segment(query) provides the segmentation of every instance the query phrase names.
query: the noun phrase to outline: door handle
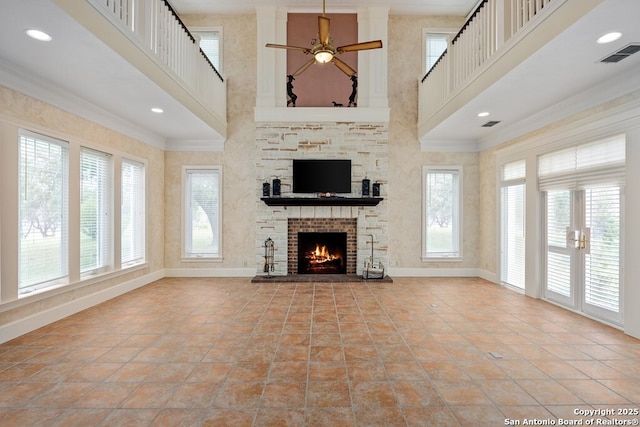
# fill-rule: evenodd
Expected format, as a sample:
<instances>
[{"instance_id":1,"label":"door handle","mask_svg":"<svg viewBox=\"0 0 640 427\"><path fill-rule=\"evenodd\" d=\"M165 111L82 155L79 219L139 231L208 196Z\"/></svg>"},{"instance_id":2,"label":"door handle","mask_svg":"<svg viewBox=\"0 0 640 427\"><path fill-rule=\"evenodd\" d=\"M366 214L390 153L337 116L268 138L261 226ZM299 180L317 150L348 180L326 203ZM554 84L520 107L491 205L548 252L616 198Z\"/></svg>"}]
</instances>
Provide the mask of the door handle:
<instances>
[{"instance_id":1,"label":"door handle","mask_svg":"<svg viewBox=\"0 0 640 427\"><path fill-rule=\"evenodd\" d=\"M587 254L590 254L590 231L591 231L589 227L587 227L583 230L581 230L580 245L580 249L584 249Z\"/></svg>"},{"instance_id":2,"label":"door handle","mask_svg":"<svg viewBox=\"0 0 640 427\"><path fill-rule=\"evenodd\" d=\"M590 229L591 228L587 227L583 230L574 230L567 227L566 232L567 240L575 249L584 250L588 255L590 252Z\"/></svg>"}]
</instances>

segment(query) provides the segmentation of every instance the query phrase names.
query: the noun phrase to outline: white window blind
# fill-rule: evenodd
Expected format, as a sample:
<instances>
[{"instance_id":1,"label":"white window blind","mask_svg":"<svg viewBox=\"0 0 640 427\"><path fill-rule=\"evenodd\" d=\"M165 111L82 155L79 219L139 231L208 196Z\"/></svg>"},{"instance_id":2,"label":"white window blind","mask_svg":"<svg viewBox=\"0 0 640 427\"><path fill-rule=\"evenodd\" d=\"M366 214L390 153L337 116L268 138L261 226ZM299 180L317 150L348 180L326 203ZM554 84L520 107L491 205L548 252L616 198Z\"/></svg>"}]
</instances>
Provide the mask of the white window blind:
<instances>
[{"instance_id":1,"label":"white window blind","mask_svg":"<svg viewBox=\"0 0 640 427\"><path fill-rule=\"evenodd\" d=\"M538 182L540 190L546 190L554 188L565 188L580 189L593 184L620 184L624 182L625 168L625 136L616 136L607 139L556 151L542 155L538 159Z\"/></svg>"},{"instance_id":2,"label":"white window blind","mask_svg":"<svg viewBox=\"0 0 640 427\"><path fill-rule=\"evenodd\" d=\"M585 224L590 230L590 249L585 258L585 303L618 313L620 309L620 223L621 201L621 187L614 187L600 187L585 190Z\"/></svg>"},{"instance_id":3,"label":"white window blind","mask_svg":"<svg viewBox=\"0 0 640 427\"><path fill-rule=\"evenodd\" d=\"M461 189L461 169L440 169L427 167L425 174L425 196L425 256L430 257L460 257L460 221Z\"/></svg>"},{"instance_id":4,"label":"white window blind","mask_svg":"<svg viewBox=\"0 0 640 427\"><path fill-rule=\"evenodd\" d=\"M427 33L425 40L425 49L426 67L425 72L430 70L437 61L442 54L447 48L447 40L450 34L444 33Z\"/></svg>"},{"instance_id":5,"label":"white window blind","mask_svg":"<svg viewBox=\"0 0 640 427\"><path fill-rule=\"evenodd\" d=\"M503 274L502 281L508 284L524 290L525 284L525 183L519 184L507 185L502 188L502 270Z\"/></svg>"},{"instance_id":6,"label":"white window blind","mask_svg":"<svg viewBox=\"0 0 640 427\"><path fill-rule=\"evenodd\" d=\"M68 276L68 209L69 167L68 146L66 142L23 130L19 130L19 246L18 250L19 276L19 292L24 293L62 281Z\"/></svg>"},{"instance_id":7,"label":"white window blind","mask_svg":"<svg viewBox=\"0 0 640 427\"><path fill-rule=\"evenodd\" d=\"M552 190L547 192L546 197L546 221L547 259L547 281L546 286L548 290L567 298L571 298L571 257L568 251L567 244L567 229L571 224L571 191L567 190Z\"/></svg>"},{"instance_id":8,"label":"white window blind","mask_svg":"<svg viewBox=\"0 0 640 427\"><path fill-rule=\"evenodd\" d=\"M220 237L219 233L220 221L220 169L187 169L185 175L185 257L215 257L220 255Z\"/></svg>"},{"instance_id":9,"label":"white window blind","mask_svg":"<svg viewBox=\"0 0 640 427\"><path fill-rule=\"evenodd\" d=\"M112 225L113 221L112 209L113 201L112 155L106 153L82 147L80 157L80 273L96 272L106 270L111 266L113 241Z\"/></svg>"},{"instance_id":10,"label":"white window blind","mask_svg":"<svg viewBox=\"0 0 640 427\"><path fill-rule=\"evenodd\" d=\"M145 258L145 168L143 163L127 159L122 159L121 182L121 262L123 266L136 264L144 262Z\"/></svg>"},{"instance_id":11,"label":"white window blind","mask_svg":"<svg viewBox=\"0 0 640 427\"><path fill-rule=\"evenodd\" d=\"M197 31L193 33L201 38L200 39L199 45L201 49L205 54L209 60L215 67L219 71L221 72L221 31Z\"/></svg>"},{"instance_id":12,"label":"white window blind","mask_svg":"<svg viewBox=\"0 0 640 427\"><path fill-rule=\"evenodd\" d=\"M505 164L503 167L502 180L507 181L516 180L525 178L526 170L526 162L524 159Z\"/></svg>"},{"instance_id":13,"label":"white window blind","mask_svg":"<svg viewBox=\"0 0 640 427\"><path fill-rule=\"evenodd\" d=\"M521 289L525 289L525 221L526 161L522 159L502 165L502 213L501 217L502 239L502 264L501 268L502 282Z\"/></svg>"}]
</instances>

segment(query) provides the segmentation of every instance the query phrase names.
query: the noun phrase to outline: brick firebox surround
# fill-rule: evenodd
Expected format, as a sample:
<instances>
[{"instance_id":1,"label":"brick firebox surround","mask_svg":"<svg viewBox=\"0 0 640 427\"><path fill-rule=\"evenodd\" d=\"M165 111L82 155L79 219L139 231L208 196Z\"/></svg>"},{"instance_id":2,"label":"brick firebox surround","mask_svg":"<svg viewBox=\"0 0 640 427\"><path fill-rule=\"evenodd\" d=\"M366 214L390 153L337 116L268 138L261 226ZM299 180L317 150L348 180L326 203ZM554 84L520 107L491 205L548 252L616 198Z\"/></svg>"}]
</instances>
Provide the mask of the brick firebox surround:
<instances>
[{"instance_id":1,"label":"brick firebox surround","mask_svg":"<svg viewBox=\"0 0 640 427\"><path fill-rule=\"evenodd\" d=\"M298 232L347 232L347 274L356 274L357 244L357 218L289 218L288 221L287 257L288 255L287 272L290 275L297 274L298 266Z\"/></svg>"}]
</instances>

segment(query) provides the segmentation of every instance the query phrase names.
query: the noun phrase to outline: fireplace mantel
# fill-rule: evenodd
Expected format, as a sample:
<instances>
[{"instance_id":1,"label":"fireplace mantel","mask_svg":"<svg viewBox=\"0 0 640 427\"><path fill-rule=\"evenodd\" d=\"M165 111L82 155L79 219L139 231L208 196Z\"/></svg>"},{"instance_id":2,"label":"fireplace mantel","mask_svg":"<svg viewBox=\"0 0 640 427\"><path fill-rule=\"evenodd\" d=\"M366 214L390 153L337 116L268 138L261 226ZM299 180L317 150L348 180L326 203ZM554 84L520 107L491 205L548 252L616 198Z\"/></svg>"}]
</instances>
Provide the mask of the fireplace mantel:
<instances>
[{"instance_id":1,"label":"fireplace mantel","mask_svg":"<svg viewBox=\"0 0 640 427\"><path fill-rule=\"evenodd\" d=\"M260 199L269 206L377 206L384 198L380 197L264 197Z\"/></svg>"}]
</instances>

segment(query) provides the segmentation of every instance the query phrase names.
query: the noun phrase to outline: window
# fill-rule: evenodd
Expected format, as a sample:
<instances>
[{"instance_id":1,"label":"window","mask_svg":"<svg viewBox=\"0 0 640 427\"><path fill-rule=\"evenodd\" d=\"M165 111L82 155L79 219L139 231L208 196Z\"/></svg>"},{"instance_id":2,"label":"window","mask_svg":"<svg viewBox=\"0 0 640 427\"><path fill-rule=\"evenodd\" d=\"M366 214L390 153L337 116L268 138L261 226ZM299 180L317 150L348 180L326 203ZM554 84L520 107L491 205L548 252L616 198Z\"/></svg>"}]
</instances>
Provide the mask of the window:
<instances>
[{"instance_id":1,"label":"window","mask_svg":"<svg viewBox=\"0 0 640 427\"><path fill-rule=\"evenodd\" d=\"M506 164L502 167L502 213L501 218L502 240L502 255L501 282L521 289L525 289L525 181L526 163L524 159Z\"/></svg>"},{"instance_id":2,"label":"window","mask_svg":"<svg viewBox=\"0 0 640 427\"><path fill-rule=\"evenodd\" d=\"M424 167L423 172L424 194L424 255L428 258L457 258L461 257L460 243L461 239L461 187L462 167Z\"/></svg>"},{"instance_id":3,"label":"window","mask_svg":"<svg viewBox=\"0 0 640 427\"><path fill-rule=\"evenodd\" d=\"M133 265L144 262L145 258L145 168L143 163L127 159L122 159L121 182L121 262L123 266Z\"/></svg>"},{"instance_id":4,"label":"window","mask_svg":"<svg viewBox=\"0 0 640 427\"><path fill-rule=\"evenodd\" d=\"M113 239L112 226L112 192L113 185L112 172L112 155L82 147L80 160L80 273L93 273L108 270L112 262L112 243Z\"/></svg>"},{"instance_id":5,"label":"window","mask_svg":"<svg viewBox=\"0 0 640 427\"><path fill-rule=\"evenodd\" d=\"M68 199L69 164L68 143L26 131L20 129L19 134L19 262L19 293L24 294L40 288L66 281L68 276Z\"/></svg>"},{"instance_id":6,"label":"window","mask_svg":"<svg viewBox=\"0 0 640 427\"><path fill-rule=\"evenodd\" d=\"M425 72L428 72L447 49L447 41L450 34L448 33L435 33L427 32L425 36Z\"/></svg>"},{"instance_id":7,"label":"window","mask_svg":"<svg viewBox=\"0 0 640 427\"><path fill-rule=\"evenodd\" d=\"M222 54L221 47L222 30L212 30L210 31L194 31L193 34L201 39L199 43L201 49L205 54L209 60L220 73L221 71Z\"/></svg>"},{"instance_id":8,"label":"window","mask_svg":"<svg viewBox=\"0 0 640 427\"><path fill-rule=\"evenodd\" d=\"M189 258L215 258L220 256L220 216L221 196L220 192L221 184L221 167L194 167L184 169L184 227L184 257Z\"/></svg>"},{"instance_id":9,"label":"window","mask_svg":"<svg viewBox=\"0 0 640 427\"><path fill-rule=\"evenodd\" d=\"M9 263L10 277L18 277L9 293L24 297L43 291L70 284L79 284L98 275L111 274L145 262L145 164L124 158L120 154L89 148L71 140L65 141L19 128L16 133L16 145L11 150L19 160L10 172L15 178L15 195L18 199L17 217L15 221L16 233L7 235L7 247L16 247L17 263ZM115 177L121 177L122 188L114 189ZM120 200L113 199L115 194L121 196Z\"/></svg>"}]
</instances>

